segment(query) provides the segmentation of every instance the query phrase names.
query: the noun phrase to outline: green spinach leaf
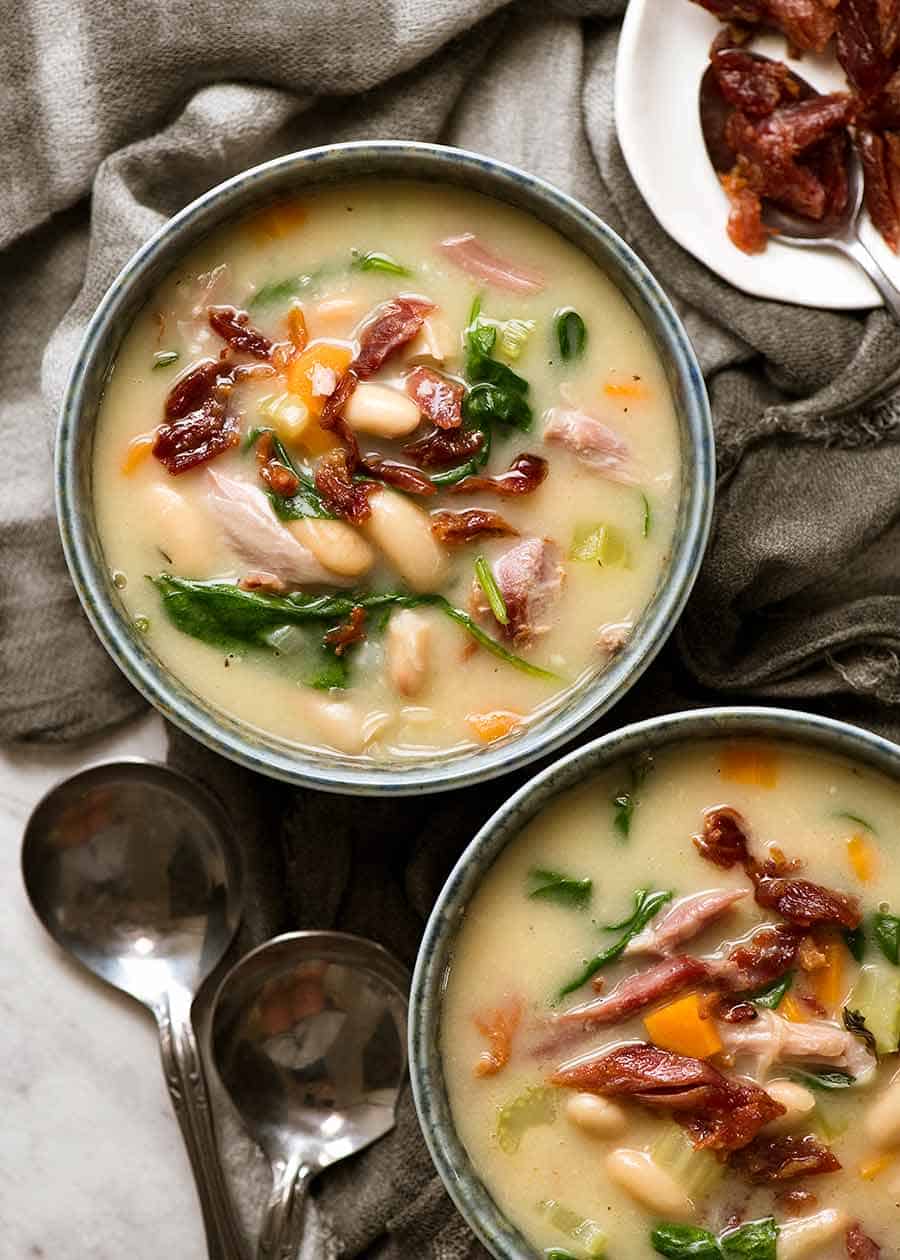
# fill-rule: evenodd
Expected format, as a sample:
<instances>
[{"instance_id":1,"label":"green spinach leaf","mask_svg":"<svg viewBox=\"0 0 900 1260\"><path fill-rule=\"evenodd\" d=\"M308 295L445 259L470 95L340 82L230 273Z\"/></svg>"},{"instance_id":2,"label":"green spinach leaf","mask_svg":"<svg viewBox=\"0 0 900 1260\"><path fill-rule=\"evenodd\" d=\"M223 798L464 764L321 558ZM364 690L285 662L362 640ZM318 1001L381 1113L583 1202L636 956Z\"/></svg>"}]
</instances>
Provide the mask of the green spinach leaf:
<instances>
[{"instance_id":1,"label":"green spinach leaf","mask_svg":"<svg viewBox=\"0 0 900 1260\"><path fill-rule=\"evenodd\" d=\"M862 962L866 952L867 941L864 927L861 925L855 929L848 929L843 931L842 935L846 945L854 959L858 962Z\"/></svg>"},{"instance_id":2,"label":"green spinach leaf","mask_svg":"<svg viewBox=\"0 0 900 1260\"><path fill-rule=\"evenodd\" d=\"M377 251L370 251L362 253L354 250L351 265L352 269L364 272L375 271L398 276L408 276L412 274L410 269L401 264L391 256Z\"/></svg>"},{"instance_id":3,"label":"green spinach leaf","mask_svg":"<svg viewBox=\"0 0 900 1260\"><path fill-rule=\"evenodd\" d=\"M852 1087L856 1081L856 1076L838 1069L817 1071L798 1069L791 1070L788 1074L793 1079L814 1089L822 1091L830 1091L846 1089Z\"/></svg>"},{"instance_id":4,"label":"green spinach leaf","mask_svg":"<svg viewBox=\"0 0 900 1260\"><path fill-rule=\"evenodd\" d=\"M723 1260L776 1260L777 1239L779 1230L773 1218L768 1218L745 1223L734 1229L725 1232L718 1238Z\"/></svg>"},{"instance_id":5,"label":"green spinach leaf","mask_svg":"<svg viewBox=\"0 0 900 1260\"><path fill-rule=\"evenodd\" d=\"M553 901L561 905L581 910L587 907L591 899L592 887L592 880L588 878L578 879L554 870L542 868L534 868L528 873L532 886L528 894L529 898Z\"/></svg>"},{"instance_id":6,"label":"green spinach leaf","mask_svg":"<svg viewBox=\"0 0 900 1260\"><path fill-rule=\"evenodd\" d=\"M767 985L745 994L741 996L755 1005L766 1009L775 1010L791 987L794 979L794 971L789 971L783 976Z\"/></svg>"},{"instance_id":7,"label":"green spinach leaf","mask_svg":"<svg viewBox=\"0 0 900 1260\"><path fill-rule=\"evenodd\" d=\"M615 943L586 962L582 971L559 990L558 997L562 998L581 987L590 980L597 971L620 957L629 943L675 894L669 890L649 890L642 887L634 893L634 910L630 916L618 923L604 926L606 931L622 931L623 935Z\"/></svg>"},{"instance_id":8,"label":"green spinach leaf","mask_svg":"<svg viewBox=\"0 0 900 1260\"><path fill-rule=\"evenodd\" d=\"M900 918L890 913L879 911L872 916L872 933L879 948L887 960L896 966L900 963Z\"/></svg>"},{"instance_id":9,"label":"green spinach leaf","mask_svg":"<svg viewBox=\"0 0 900 1260\"><path fill-rule=\"evenodd\" d=\"M153 370L170 365L176 362L180 356L178 351L158 351L153 356Z\"/></svg>"},{"instance_id":10,"label":"green spinach leaf","mask_svg":"<svg viewBox=\"0 0 900 1260\"><path fill-rule=\"evenodd\" d=\"M651 1233L651 1244L658 1253L670 1260L721 1260L721 1253L715 1236L708 1230L689 1225L664 1223L657 1226Z\"/></svg>"},{"instance_id":11,"label":"green spinach leaf","mask_svg":"<svg viewBox=\"0 0 900 1260\"><path fill-rule=\"evenodd\" d=\"M273 429L265 427L257 427L250 430L244 444L244 449L251 449L263 434L271 434L274 454L278 462L295 475L299 482L298 490L291 496L282 496L271 490L266 491L276 515L283 521L289 521L307 518L322 519L334 519L333 515L325 505L315 486L314 480L307 473L296 466L280 439Z\"/></svg>"},{"instance_id":12,"label":"green spinach leaf","mask_svg":"<svg viewBox=\"0 0 900 1260\"><path fill-rule=\"evenodd\" d=\"M554 325L561 358L565 363L581 357L584 352L587 341L587 330L583 318L572 307L558 311L554 321Z\"/></svg>"}]
</instances>

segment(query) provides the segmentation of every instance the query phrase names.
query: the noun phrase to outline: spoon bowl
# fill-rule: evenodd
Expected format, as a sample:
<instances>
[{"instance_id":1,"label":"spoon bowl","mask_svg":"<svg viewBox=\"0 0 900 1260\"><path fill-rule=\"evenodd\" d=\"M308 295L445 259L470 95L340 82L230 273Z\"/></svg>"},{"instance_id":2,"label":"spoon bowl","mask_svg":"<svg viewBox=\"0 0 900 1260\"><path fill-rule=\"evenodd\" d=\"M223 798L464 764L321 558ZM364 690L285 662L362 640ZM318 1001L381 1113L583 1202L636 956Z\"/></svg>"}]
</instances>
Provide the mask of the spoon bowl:
<instances>
[{"instance_id":1,"label":"spoon bowl","mask_svg":"<svg viewBox=\"0 0 900 1260\"><path fill-rule=\"evenodd\" d=\"M211 1255L218 1260L239 1260L243 1247L219 1165L202 1068L190 1014L192 1001L201 984L220 962L235 933L242 911L242 872L225 813L213 796L184 776L153 762L134 760L95 766L58 784L38 803L26 826L22 851L23 878L33 909L52 938L96 976L150 1008L158 1022L164 1071L197 1181Z\"/></svg>"},{"instance_id":2,"label":"spoon bowl","mask_svg":"<svg viewBox=\"0 0 900 1260\"><path fill-rule=\"evenodd\" d=\"M396 1107L405 1076L408 972L380 946L358 937L331 931L305 931L280 936L249 953L225 977L216 996L212 1020L212 1052L217 1072L249 1131L272 1165L274 1187L264 1214L258 1253L260 1260L295 1258L302 1234L303 1202L309 1182L322 1169L365 1148L394 1127Z\"/></svg>"}]
</instances>

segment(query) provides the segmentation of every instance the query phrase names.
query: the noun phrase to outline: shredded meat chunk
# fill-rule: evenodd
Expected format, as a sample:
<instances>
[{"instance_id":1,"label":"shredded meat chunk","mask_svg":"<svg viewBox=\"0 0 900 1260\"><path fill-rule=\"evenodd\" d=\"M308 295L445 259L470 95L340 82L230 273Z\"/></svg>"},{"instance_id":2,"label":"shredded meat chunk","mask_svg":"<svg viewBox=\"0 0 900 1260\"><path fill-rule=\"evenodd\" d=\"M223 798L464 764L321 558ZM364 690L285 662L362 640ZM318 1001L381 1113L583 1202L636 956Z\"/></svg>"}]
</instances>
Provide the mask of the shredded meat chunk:
<instances>
[{"instance_id":1,"label":"shredded meat chunk","mask_svg":"<svg viewBox=\"0 0 900 1260\"><path fill-rule=\"evenodd\" d=\"M720 93L727 102L750 116L761 116L771 113L781 104L796 99L800 90L786 64L766 59L762 60L743 50L735 48L727 48L710 55Z\"/></svg>"},{"instance_id":2,"label":"shredded meat chunk","mask_svg":"<svg viewBox=\"0 0 900 1260\"><path fill-rule=\"evenodd\" d=\"M498 628L517 645L526 646L549 628L546 617L558 599L562 588L563 572L556 544L546 539L527 538L503 553L494 564L494 576L505 601L508 617L508 625ZM474 611L485 616L491 612L481 587L476 584L473 590Z\"/></svg>"},{"instance_id":3,"label":"shredded meat chunk","mask_svg":"<svg viewBox=\"0 0 900 1260\"><path fill-rule=\"evenodd\" d=\"M771 27L782 32L795 50L822 52L834 33L836 22L833 0L694 0L721 20L730 22L734 21L753 26Z\"/></svg>"},{"instance_id":4,"label":"shredded meat chunk","mask_svg":"<svg viewBox=\"0 0 900 1260\"><path fill-rule=\"evenodd\" d=\"M611 1024L625 1019L663 997L667 997L707 977L707 968L702 960L686 955L661 960L645 970L625 977L607 994L570 1008L556 1016L554 1022L558 1024L574 1024L580 1027Z\"/></svg>"},{"instance_id":5,"label":"shredded meat chunk","mask_svg":"<svg viewBox=\"0 0 900 1260\"><path fill-rule=\"evenodd\" d=\"M709 1064L698 1059L675 1054L645 1043L630 1043L602 1054L564 1064L550 1077L551 1083L608 1095L626 1095L649 1107L669 1109L678 1123L688 1130L696 1147L729 1152L748 1145L766 1123L784 1113L784 1108L756 1084L731 1080Z\"/></svg>"},{"instance_id":6,"label":"shredded meat chunk","mask_svg":"<svg viewBox=\"0 0 900 1260\"><path fill-rule=\"evenodd\" d=\"M750 855L743 820L736 811L725 808L706 811L702 835L694 837L694 843L702 857L725 869L730 869L737 864L744 865L749 861Z\"/></svg>"},{"instance_id":7,"label":"shredded meat chunk","mask_svg":"<svg viewBox=\"0 0 900 1260\"><path fill-rule=\"evenodd\" d=\"M841 1164L830 1148L811 1135L791 1135L773 1138L759 1137L732 1155L730 1165L754 1184L766 1184L781 1183L809 1176L826 1174L840 1170Z\"/></svg>"},{"instance_id":8,"label":"shredded meat chunk","mask_svg":"<svg viewBox=\"0 0 900 1260\"><path fill-rule=\"evenodd\" d=\"M434 304L424 299L398 297L383 304L363 330L360 339L360 350L351 367L359 379L366 379L375 374L389 356L412 339L419 331L425 318L434 308Z\"/></svg>"},{"instance_id":9,"label":"shredded meat chunk","mask_svg":"<svg viewBox=\"0 0 900 1260\"><path fill-rule=\"evenodd\" d=\"M451 546L464 545L478 538L511 535L515 535L519 532L501 516L495 512L477 508L472 508L455 512L446 510L433 512L431 516L431 531L441 543Z\"/></svg>"}]
</instances>

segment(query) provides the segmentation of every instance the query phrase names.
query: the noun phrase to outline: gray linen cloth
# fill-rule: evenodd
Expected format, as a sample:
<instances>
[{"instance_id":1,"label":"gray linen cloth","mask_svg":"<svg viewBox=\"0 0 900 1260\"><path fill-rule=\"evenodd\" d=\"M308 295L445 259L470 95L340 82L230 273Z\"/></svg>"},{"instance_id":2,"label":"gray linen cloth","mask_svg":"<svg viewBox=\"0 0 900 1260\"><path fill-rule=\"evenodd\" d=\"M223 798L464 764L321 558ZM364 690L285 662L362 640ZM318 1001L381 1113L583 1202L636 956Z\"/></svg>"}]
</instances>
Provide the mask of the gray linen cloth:
<instances>
[{"instance_id":1,"label":"gray linen cloth","mask_svg":"<svg viewBox=\"0 0 900 1260\"><path fill-rule=\"evenodd\" d=\"M680 626L655 666L597 732L635 717L723 699L806 705L900 736L900 404L861 405L860 399L900 365L899 331L883 311L841 314L781 305L740 295L666 237L631 183L615 138L612 79L623 0L340 0L258 0L253 5L85 0L4 0L5 74L0 93L0 142L6 161L0 229L4 399L0 510L0 739L73 741L135 715L143 704L108 661L82 617L65 571L54 527L50 469L55 413L74 351L92 309L122 263L159 224L191 198L244 167L281 153L335 140L382 137L437 140L474 148L530 169L583 200L635 246L679 306L706 372L713 404L721 474L716 519L707 561ZM337 926L372 935L410 964L430 905L461 846L515 784L508 779L464 793L392 803L344 801L254 780L175 733L171 757L226 798L245 846L252 893L238 951L274 932L300 926ZM306 1255L461 1259L485 1254L458 1219L432 1173L407 1096L395 1132L368 1152L326 1174L317 1188ZM261 1160L222 1101L218 1109L227 1160L248 1230L255 1226L266 1180Z\"/></svg>"}]
</instances>

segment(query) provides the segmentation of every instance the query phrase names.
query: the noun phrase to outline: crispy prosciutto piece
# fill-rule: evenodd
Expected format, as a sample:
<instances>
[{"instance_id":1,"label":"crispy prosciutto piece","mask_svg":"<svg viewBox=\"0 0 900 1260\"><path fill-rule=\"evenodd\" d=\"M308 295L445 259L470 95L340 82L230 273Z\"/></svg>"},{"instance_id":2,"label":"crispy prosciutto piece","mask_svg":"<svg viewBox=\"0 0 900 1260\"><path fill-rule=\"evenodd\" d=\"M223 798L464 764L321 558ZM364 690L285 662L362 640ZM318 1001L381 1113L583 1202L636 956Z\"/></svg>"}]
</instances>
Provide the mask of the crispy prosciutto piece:
<instances>
[{"instance_id":1,"label":"crispy prosciutto piece","mask_svg":"<svg viewBox=\"0 0 900 1260\"><path fill-rule=\"evenodd\" d=\"M363 329L360 338L360 351L350 367L359 379L368 379L378 370L389 356L412 339L419 331L425 318L434 308L434 304L425 299L398 297L383 303L376 311L374 317Z\"/></svg>"},{"instance_id":2,"label":"crispy prosciutto piece","mask_svg":"<svg viewBox=\"0 0 900 1260\"><path fill-rule=\"evenodd\" d=\"M166 399L164 423L157 428L152 452L174 476L208 461L237 444L240 435L237 420L227 413L228 400L235 385L247 377L270 374L273 370L267 365L238 365L226 357L221 359L202 361L177 381Z\"/></svg>"},{"instance_id":3,"label":"crispy prosciutto piece","mask_svg":"<svg viewBox=\"0 0 900 1260\"><path fill-rule=\"evenodd\" d=\"M259 438L256 445L256 454L259 476L266 486L281 497L289 497L297 492L300 483L297 474L278 459L274 452L274 447L271 433L263 433Z\"/></svg>"},{"instance_id":4,"label":"crispy prosciutto piece","mask_svg":"<svg viewBox=\"0 0 900 1260\"><path fill-rule=\"evenodd\" d=\"M761 60L738 48L727 48L712 54L711 61L720 93L729 104L744 111L748 116L762 116L770 113L781 104L797 98L799 88L789 69L784 63L766 59Z\"/></svg>"},{"instance_id":5,"label":"crispy prosciutto piece","mask_svg":"<svg viewBox=\"0 0 900 1260\"><path fill-rule=\"evenodd\" d=\"M419 440L403 447L403 453L423 468L441 468L450 467L468 460L481 449L484 443L484 435L476 429L464 428L445 430L436 428Z\"/></svg>"},{"instance_id":6,"label":"crispy prosciutto piece","mask_svg":"<svg viewBox=\"0 0 900 1260\"><path fill-rule=\"evenodd\" d=\"M713 889L678 899L669 909L650 924L630 941L624 952L625 956L636 954L666 954L671 952L675 947L696 936L711 923L723 915L737 903L749 895L747 889Z\"/></svg>"},{"instance_id":7,"label":"crispy prosciutto piece","mask_svg":"<svg viewBox=\"0 0 900 1260\"><path fill-rule=\"evenodd\" d=\"M429 478L418 469L390 459L383 458L376 454L368 454L360 459L359 468L374 479L395 487L406 493L427 497L436 493L436 488Z\"/></svg>"},{"instance_id":8,"label":"crispy prosciutto piece","mask_svg":"<svg viewBox=\"0 0 900 1260\"><path fill-rule=\"evenodd\" d=\"M545 619L561 594L563 575L559 548L549 540L534 537L525 539L501 555L494 565L494 577L506 603L509 624L499 629L518 646L528 645L536 637L550 629ZM476 613L486 615L491 613L482 588L476 583L473 589L473 600Z\"/></svg>"},{"instance_id":9,"label":"crispy prosciutto piece","mask_svg":"<svg viewBox=\"0 0 900 1260\"><path fill-rule=\"evenodd\" d=\"M721 20L751 25L772 27L783 32L793 48L799 51L823 51L834 33L836 21L834 3L830 0L694 0Z\"/></svg>"},{"instance_id":10,"label":"crispy prosciutto piece","mask_svg":"<svg viewBox=\"0 0 900 1260\"><path fill-rule=\"evenodd\" d=\"M763 987L784 975L796 962L803 938L798 930L786 925L765 925L755 931L749 940L737 943L724 959L706 959L707 966L719 985L729 991L739 993Z\"/></svg>"},{"instance_id":11,"label":"crispy prosciutto piece","mask_svg":"<svg viewBox=\"0 0 900 1260\"><path fill-rule=\"evenodd\" d=\"M896 5L883 4L878 0L842 0L838 10L836 41L838 59L854 89L865 99L872 99L884 86L894 70L892 54L896 40L898 19Z\"/></svg>"},{"instance_id":12,"label":"crispy prosciutto piece","mask_svg":"<svg viewBox=\"0 0 900 1260\"><path fill-rule=\"evenodd\" d=\"M546 441L565 446L590 468L607 479L630 485L637 484L638 478L631 463L630 450L626 442L602 421L577 408L565 407L553 407L545 414L544 437Z\"/></svg>"},{"instance_id":13,"label":"crispy prosciutto piece","mask_svg":"<svg viewBox=\"0 0 900 1260\"><path fill-rule=\"evenodd\" d=\"M515 535L519 532L496 512L478 508L472 508L459 511L442 510L431 513L431 529L438 541L446 545L455 546L464 545L478 538L508 535Z\"/></svg>"},{"instance_id":14,"label":"crispy prosciutto piece","mask_svg":"<svg viewBox=\"0 0 900 1260\"><path fill-rule=\"evenodd\" d=\"M705 1061L676 1054L645 1043L630 1043L598 1055L585 1056L562 1065L549 1077L552 1084L595 1092L607 1096L628 1096L648 1107L669 1109L676 1121L688 1130L696 1147L727 1151L737 1150L751 1142L766 1123L784 1113L784 1108L756 1084L731 1080Z\"/></svg>"},{"instance_id":15,"label":"crispy prosciutto piece","mask_svg":"<svg viewBox=\"0 0 900 1260\"><path fill-rule=\"evenodd\" d=\"M900 214L892 185L894 165L884 135L860 126L857 130L856 140L863 166L866 206L874 224L894 253L900 248Z\"/></svg>"},{"instance_id":16,"label":"crispy prosciutto piece","mask_svg":"<svg viewBox=\"0 0 900 1260\"><path fill-rule=\"evenodd\" d=\"M471 475L464 478L450 488L452 493L469 493L480 492L495 493L505 497L516 496L531 493L546 479L549 469L548 462L540 456L526 452L515 457L505 472L493 475Z\"/></svg>"},{"instance_id":17,"label":"crispy prosciutto piece","mask_svg":"<svg viewBox=\"0 0 900 1260\"><path fill-rule=\"evenodd\" d=\"M352 609L347 619L343 622L327 631L324 636L323 641L326 645L332 648L337 656L345 654L348 648L357 643L365 640L366 636L365 623L367 615L365 607L356 604Z\"/></svg>"},{"instance_id":18,"label":"crispy prosciutto piece","mask_svg":"<svg viewBox=\"0 0 900 1260\"><path fill-rule=\"evenodd\" d=\"M880 1260L881 1248L862 1228L858 1221L850 1225L845 1236L845 1248L849 1260Z\"/></svg>"},{"instance_id":19,"label":"crispy prosciutto piece","mask_svg":"<svg viewBox=\"0 0 900 1260\"><path fill-rule=\"evenodd\" d=\"M235 351L246 354L261 360L269 360L273 349L273 342L249 324L249 315L232 306L223 305L208 307L208 318L211 328Z\"/></svg>"},{"instance_id":20,"label":"crispy prosciutto piece","mask_svg":"<svg viewBox=\"0 0 900 1260\"><path fill-rule=\"evenodd\" d=\"M835 1172L841 1170L841 1164L830 1148L811 1135L790 1135L772 1138L759 1136L748 1145L733 1153L729 1161L730 1166L754 1184L778 1184L805 1177Z\"/></svg>"},{"instance_id":21,"label":"crispy prosciutto piece","mask_svg":"<svg viewBox=\"0 0 900 1260\"><path fill-rule=\"evenodd\" d=\"M726 1051L731 1057L748 1056L756 1060L761 1071L778 1062L802 1062L844 1069L859 1080L867 1078L875 1068L875 1059L860 1039L836 1024L822 1019L813 1019L800 1023L789 1021L776 1013L761 1009L753 1023L732 1024L727 1022L717 1023L717 1029Z\"/></svg>"},{"instance_id":22,"label":"crispy prosciutto piece","mask_svg":"<svg viewBox=\"0 0 900 1260\"><path fill-rule=\"evenodd\" d=\"M461 411L464 389L462 385L427 367L419 366L408 374L405 380L405 391L416 403L420 411L440 429L453 429L461 426L462 416Z\"/></svg>"},{"instance_id":23,"label":"crispy prosciutto piece","mask_svg":"<svg viewBox=\"0 0 900 1260\"><path fill-rule=\"evenodd\" d=\"M370 514L369 495L373 488L373 483L354 481L355 466L352 455L346 447L337 447L323 455L317 465L314 478L316 488L324 503L336 517L357 525L368 519Z\"/></svg>"},{"instance_id":24,"label":"crispy prosciutto piece","mask_svg":"<svg viewBox=\"0 0 900 1260\"><path fill-rule=\"evenodd\" d=\"M651 1004L707 977L707 968L702 960L685 955L661 960L647 969L624 978L607 994L567 1009L554 1017L553 1023L559 1025L576 1025L582 1028L617 1023Z\"/></svg>"},{"instance_id":25,"label":"crispy prosciutto piece","mask_svg":"<svg viewBox=\"0 0 900 1260\"><path fill-rule=\"evenodd\" d=\"M743 866L750 860L748 840L743 819L736 811L728 808L720 808L707 811L704 816L703 833L699 836L694 837L694 844L703 858L714 863L723 869L730 869L739 864Z\"/></svg>"},{"instance_id":26,"label":"crispy prosciutto piece","mask_svg":"<svg viewBox=\"0 0 900 1260\"><path fill-rule=\"evenodd\" d=\"M539 272L518 266L490 252L472 232L447 238L439 243L438 248L463 270L490 285L508 291L526 294L538 292L544 288L545 280Z\"/></svg>"}]
</instances>

